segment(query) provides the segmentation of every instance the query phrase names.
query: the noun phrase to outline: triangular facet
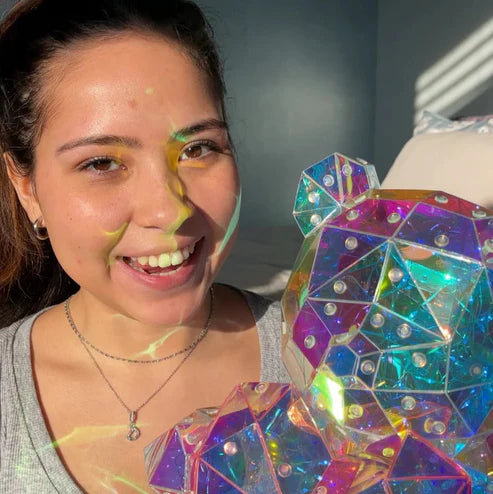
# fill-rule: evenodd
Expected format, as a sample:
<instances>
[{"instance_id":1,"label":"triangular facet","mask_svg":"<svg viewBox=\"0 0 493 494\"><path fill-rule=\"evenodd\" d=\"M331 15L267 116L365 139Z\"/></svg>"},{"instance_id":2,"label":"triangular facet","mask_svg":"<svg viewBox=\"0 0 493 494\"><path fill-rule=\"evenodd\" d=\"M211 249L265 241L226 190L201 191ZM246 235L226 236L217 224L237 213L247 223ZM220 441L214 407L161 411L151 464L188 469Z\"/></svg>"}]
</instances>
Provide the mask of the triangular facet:
<instances>
[{"instance_id":1,"label":"triangular facet","mask_svg":"<svg viewBox=\"0 0 493 494\"><path fill-rule=\"evenodd\" d=\"M426 246L435 249L444 249L448 252L450 252L480 261L480 248L472 219L450 212L432 205L420 203L407 218L397 235L399 239Z\"/></svg>"},{"instance_id":2,"label":"triangular facet","mask_svg":"<svg viewBox=\"0 0 493 494\"><path fill-rule=\"evenodd\" d=\"M355 331L360 327L368 312L370 304L364 304L353 302L334 301L334 302L309 298L308 301L324 324L331 336Z\"/></svg>"},{"instance_id":3,"label":"triangular facet","mask_svg":"<svg viewBox=\"0 0 493 494\"><path fill-rule=\"evenodd\" d=\"M332 461L324 473L322 478L314 491L315 492L325 492L321 489L317 491L317 488L325 487L327 492L334 494L346 494L358 472L360 465L357 461L338 461Z\"/></svg>"},{"instance_id":4,"label":"triangular facet","mask_svg":"<svg viewBox=\"0 0 493 494\"><path fill-rule=\"evenodd\" d=\"M338 345L334 346L330 346L325 359L325 363L332 372L337 376L348 376L354 374L356 370L356 365L357 357L354 352L346 346L342 345Z\"/></svg>"},{"instance_id":5,"label":"triangular facet","mask_svg":"<svg viewBox=\"0 0 493 494\"><path fill-rule=\"evenodd\" d=\"M463 216L475 218L477 217L477 211L480 210L489 216L492 212L486 208L483 208L478 205L442 191L438 191L434 190L426 199L422 199L423 202L434 206L438 206L443 209Z\"/></svg>"},{"instance_id":6,"label":"triangular facet","mask_svg":"<svg viewBox=\"0 0 493 494\"><path fill-rule=\"evenodd\" d=\"M436 478L445 477L464 477L464 472L441 452L423 439L412 434L408 434L404 441L397 458L389 474L389 479L394 479L414 477L432 477Z\"/></svg>"},{"instance_id":7,"label":"triangular facet","mask_svg":"<svg viewBox=\"0 0 493 494\"><path fill-rule=\"evenodd\" d=\"M318 316L307 301L299 313L293 326L292 337L295 342L314 368L318 366L327 348L330 337L329 333Z\"/></svg>"},{"instance_id":8,"label":"triangular facet","mask_svg":"<svg viewBox=\"0 0 493 494\"><path fill-rule=\"evenodd\" d=\"M470 298L453 338L451 347L448 390L489 383L493 383L493 302L490 292L488 279L484 270Z\"/></svg>"},{"instance_id":9,"label":"triangular facet","mask_svg":"<svg viewBox=\"0 0 493 494\"><path fill-rule=\"evenodd\" d=\"M387 240L383 237L377 237L372 235L359 233L333 227L330 225L324 227L321 235L317 255L313 267L309 291L312 292L324 284L339 273L358 261L363 257Z\"/></svg>"},{"instance_id":10,"label":"triangular facet","mask_svg":"<svg viewBox=\"0 0 493 494\"><path fill-rule=\"evenodd\" d=\"M363 257L357 262L345 270L339 273L324 285L309 295L315 298L319 298L337 300L343 300L365 302L372 302L377 288L384 262L387 246L383 245Z\"/></svg>"},{"instance_id":11,"label":"triangular facet","mask_svg":"<svg viewBox=\"0 0 493 494\"><path fill-rule=\"evenodd\" d=\"M214 421L214 423L208 437L205 441L201 451L205 451L224 441L232 435L243 429L255 421L255 419L250 409L240 386L237 386L227 399L220 409Z\"/></svg>"},{"instance_id":12,"label":"triangular facet","mask_svg":"<svg viewBox=\"0 0 493 494\"><path fill-rule=\"evenodd\" d=\"M317 229L319 225L323 223L329 219L336 216L340 213L341 210L338 205L337 207L332 207L320 208L316 210L307 212L295 213L294 212L293 216L299 227L304 236L307 236Z\"/></svg>"},{"instance_id":13,"label":"triangular facet","mask_svg":"<svg viewBox=\"0 0 493 494\"><path fill-rule=\"evenodd\" d=\"M156 469L155 469L149 482L151 486L155 487L180 490L184 489L185 465L185 456L180 438L177 429L172 434L170 439L165 447Z\"/></svg>"},{"instance_id":14,"label":"triangular facet","mask_svg":"<svg viewBox=\"0 0 493 494\"><path fill-rule=\"evenodd\" d=\"M343 401L345 413L344 420L344 425L353 430L363 431L367 433L372 437L370 444L375 443L375 434L381 437L392 435L396 432L392 426L388 418L370 390L346 389L344 391L344 401ZM358 447L365 447L362 444Z\"/></svg>"},{"instance_id":15,"label":"triangular facet","mask_svg":"<svg viewBox=\"0 0 493 494\"><path fill-rule=\"evenodd\" d=\"M442 345L433 347L426 347L402 350L397 349L384 352L381 358L375 382L375 389L381 389L408 390L419 391L423 390L436 391L444 391L445 387L447 372L448 348L447 343Z\"/></svg>"},{"instance_id":16,"label":"triangular facet","mask_svg":"<svg viewBox=\"0 0 493 494\"><path fill-rule=\"evenodd\" d=\"M426 248L414 245L408 245L398 242L397 245L399 253L404 260L408 270L427 303L428 308L441 327L443 332L451 335L455 330L464 308L467 304L473 288L482 272L482 268L480 264L469 260L465 260Z\"/></svg>"},{"instance_id":17,"label":"triangular facet","mask_svg":"<svg viewBox=\"0 0 493 494\"><path fill-rule=\"evenodd\" d=\"M342 166L341 182L343 194L344 202L346 202L357 197L371 188L370 182L366 172L366 167L353 161L348 159L341 155L339 155Z\"/></svg>"},{"instance_id":18,"label":"triangular facet","mask_svg":"<svg viewBox=\"0 0 493 494\"><path fill-rule=\"evenodd\" d=\"M391 237L400 226L402 221L415 205L412 201L406 201L373 198L363 201L345 214L341 214L330 223L337 227L350 229L375 235L381 235L387 237Z\"/></svg>"},{"instance_id":19,"label":"triangular facet","mask_svg":"<svg viewBox=\"0 0 493 494\"><path fill-rule=\"evenodd\" d=\"M258 433L258 425L254 423L232 436L225 442L219 444L202 455L202 459L210 465L236 486L249 493L276 492L276 486L273 480L271 466ZM252 470L255 470L256 475L251 475Z\"/></svg>"},{"instance_id":20,"label":"triangular facet","mask_svg":"<svg viewBox=\"0 0 493 494\"><path fill-rule=\"evenodd\" d=\"M396 428L405 427L430 440L440 438L444 433L443 429L445 428L447 439L443 444L450 445L453 437L469 437L472 431L465 423L463 418L456 410L446 393L439 393L419 392L414 390L396 391L389 392L388 390L382 391L376 390L375 395L384 411L391 419ZM450 455L450 451L445 453ZM435 426L431 427L434 422Z\"/></svg>"},{"instance_id":21,"label":"triangular facet","mask_svg":"<svg viewBox=\"0 0 493 494\"><path fill-rule=\"evenodd\" d=\"M432 332L442 335L423 297L416 286L415 281L410 274L408 268L395 245L391 244L389 248L385 268L379 288L376 297L377 303L411 322Z\"/></svg>"},{"instance_id":22,"label":"triangular facet","mask_svg":"<svg viewBox=\"0 0 493 494\"><path fill-rule=\"evenodd\" d=\"M324 190L316 184L309 178L307 176L303 175L300 182L295 202L294 211L296 213L302 213L326 208L333 209L338 207L338 203Z\"/></svg>"},{"instance_id":23,"label":"triangular facet","mask_svg":"<svg viewBox=\"0 0 493 494\"><path fill-rule=\"evenodd\" d=\"M493 383L472 387L448 393L451 400L464 418L464 419L474 433L476 433L485 419L493 408Z\"/></svg>"},{"instance_id":24,"label":"triangular facet","mask_svg":"<svg viewBox=\"0 0 493 494\"><path fill-rule=\"evenodd\" d=\"M396 314L377 304L373 304L366 318L360 327L360 331L381 350L396 348L402 348L424 344L443 343L444 340L442 335L431 332Z\"/></svg>"},{"instance_id":25,"label":"triangular facet","mask_svg":"<svg viewBox=\"0 0 493 494\"><path fill-rule=\"evenodd\" d=\"M244 383L242 386L243 392L251 410L257 419L261 417L273 406L278 402L288 389L290 385L271 382L262 382L258 383Z\"/></svg>"},{"instance_id":26,"label":"triangular facet","mask_svg":"<svg viewBox=\"0 0 493 494\"><path fill-rule=\"evenodd\" d=\"M307 409L302 400L298 399L292 402L287 395L261 419L259 423L271 461L277 474L277 478L282 492L311 492L318 482L331 460L329 453ZM263 492L271 492L267 489Z\"/></svg>"},{"instance_id":27,"label":"triangular facet","mask_svg":"<svg viewBox=\"0 0 493 494\"><path fill-rule=\"evenodd\" d=\"M340 192L340 176L341 172L339 162L336 154L332 154L321 161L311 166L304 171L304 173L314 180L319 186L324 188L327 192L330 195L340 203L342 200L342 196Z\"/></svg>"},{"instance_id":28,"label":"triangular facet","mask_svg":"<svg viewBox=\"0 0 493 494\"><path fill-rule=\"evenodd\" d=\"M197 494L201 493L204 494L212 493L216 494L243 494L243 491L238 489L224 477L219 474L205 462L201 461L198 468L197 490Z\"/></svg>"}]
</instances>

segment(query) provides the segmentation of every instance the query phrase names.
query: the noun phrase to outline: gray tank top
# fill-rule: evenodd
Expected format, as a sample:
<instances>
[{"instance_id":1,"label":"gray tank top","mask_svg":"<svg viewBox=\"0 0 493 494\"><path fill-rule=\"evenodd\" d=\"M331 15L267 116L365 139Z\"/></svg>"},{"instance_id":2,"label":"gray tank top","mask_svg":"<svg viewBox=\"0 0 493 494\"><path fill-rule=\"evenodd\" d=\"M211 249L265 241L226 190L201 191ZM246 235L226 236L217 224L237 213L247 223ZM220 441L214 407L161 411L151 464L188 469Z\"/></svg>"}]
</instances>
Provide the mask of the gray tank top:
<instances>
[{"instance_id":1,"label":"gray tank top","mask_svg":"<svg viewBox=\"0 0 493 494\"><path fill-rule=\"evenodd\" d=\"M30 333L34 321L45 309L0 330L0 493L19 494L81 494L82 492L69 475L52 445L52 439L49 434L39 404L33 380L30 349ZM251 309L257 324L261 356L261 380L269 382L289 382L290 378L281 360L281 315L280 304L250 292L242 291Z\"/></svg>"}]
</instances>

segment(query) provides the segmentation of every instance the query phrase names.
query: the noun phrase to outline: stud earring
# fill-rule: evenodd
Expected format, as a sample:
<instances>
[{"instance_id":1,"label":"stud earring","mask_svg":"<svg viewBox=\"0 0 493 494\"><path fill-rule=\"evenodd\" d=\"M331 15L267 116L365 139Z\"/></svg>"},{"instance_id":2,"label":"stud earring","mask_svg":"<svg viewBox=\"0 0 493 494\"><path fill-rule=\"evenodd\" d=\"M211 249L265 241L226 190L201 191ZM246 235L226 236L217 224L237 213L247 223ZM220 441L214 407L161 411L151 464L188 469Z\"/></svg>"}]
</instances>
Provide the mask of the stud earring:
<instances>
[{"instance_id":1,"label":"stud earring","mask_svg":"<svg viewBox=\"0 0 493 494\"><path fill-rule=\"evenodd\" d=\"M47 233L47 228L43 226L41 226L42 217L38 217L33 224L33 229L36 236L39 240L45 240L49 238L48 231Z\"/></svg>"}]
</instances>

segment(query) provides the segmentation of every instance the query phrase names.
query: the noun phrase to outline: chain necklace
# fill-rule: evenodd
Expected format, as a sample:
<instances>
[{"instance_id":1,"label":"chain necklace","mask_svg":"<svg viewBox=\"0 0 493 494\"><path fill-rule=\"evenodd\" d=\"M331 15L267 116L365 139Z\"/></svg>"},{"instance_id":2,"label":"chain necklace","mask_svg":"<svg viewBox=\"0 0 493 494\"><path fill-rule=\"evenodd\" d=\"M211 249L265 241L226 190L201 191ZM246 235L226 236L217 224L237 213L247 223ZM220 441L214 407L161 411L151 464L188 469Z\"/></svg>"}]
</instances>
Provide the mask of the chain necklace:
<instances>
[{"instance_id":1,"label":"chain necklace","mask_svg":"<svg viewBox=\"0 0 493 494\"><path fill-rule=\"evenodd\" d=\"M108 358L131 363L146 364L158 363L170 359L187 352L195 347L205 336L207 334L209 319L204 327L195 340L185 348L171 354L159 358L147 360L131 359L109 354L95 346L82 335L76 326L72 318L69 307L71 297L65 301L64 308L66 317L72 329L83 344L87 345L100 354ZM213 301L213 290L211 285L210 291L211 297L211 305Z\"/></svg>"},{"instance_id":2,"label":"chain necklace","mask_svg":"<svg viewBox=\"0 0 493 494\"><path fill-rule=\"evenodd\" d=\"M81 343L94 363L99 373L120 403L125 408L129 414L129 430L126 437L128 441L136 441L141 435L140 429L136 425L137 413L153 399L166 385L173 377L190 356L198 344L204 337L207 334L213 314L214 300L212 285L210 291L211 299L208 317L201 333L202 336L197 339L183 351L178 353L187 352L184 357L161 385L139 406L133 410L124 402L103 372L90 349L85 339L78 337ZM67 318L76 335L80 335L70 314L69 305L70 297L64 304Z\"/></svg>"}]
</instances>

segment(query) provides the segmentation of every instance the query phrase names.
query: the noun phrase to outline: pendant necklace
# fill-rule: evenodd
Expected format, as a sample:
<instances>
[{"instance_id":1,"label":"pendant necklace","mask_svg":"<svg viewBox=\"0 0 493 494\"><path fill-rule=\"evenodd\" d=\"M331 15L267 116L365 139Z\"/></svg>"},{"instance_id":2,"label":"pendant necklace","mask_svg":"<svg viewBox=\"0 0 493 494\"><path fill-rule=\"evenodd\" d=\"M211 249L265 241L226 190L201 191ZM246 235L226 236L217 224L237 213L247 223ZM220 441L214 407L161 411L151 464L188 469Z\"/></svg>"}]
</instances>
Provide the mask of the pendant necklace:
<instances>
[{"instance_id":1,"label":"pendant necklace","mask_svg":"<svg viewBox=\"0 0 493 494\"><path fill-rule=\"evenodd\" d=\"M167 356L152 360L134 360L113 356L102 351L95 347L85 339L77 328L71 316L69 305L71 297L65 301L64 306L66 317L71 327L81 343L94 363L99 373L120 403L125 408L129 414L129 428L126 438L130 441L135 441L140 437L141 433L140 429L136 426L137 416L138 412L145 406L164 388L190 356L199 343L207 334L213 314L214 302L214 293L211 285L210 292L210 304L209 313L205 324L199 336L189 345L184 349ZM185 355L179 363L166 379L141 405L134 409L132 409L124 402L106 376L99 365L89 347L94 349L106 357L126 361L133 363L156 363L176 356L185 353Z\"/></svg>"}]
</instances>

